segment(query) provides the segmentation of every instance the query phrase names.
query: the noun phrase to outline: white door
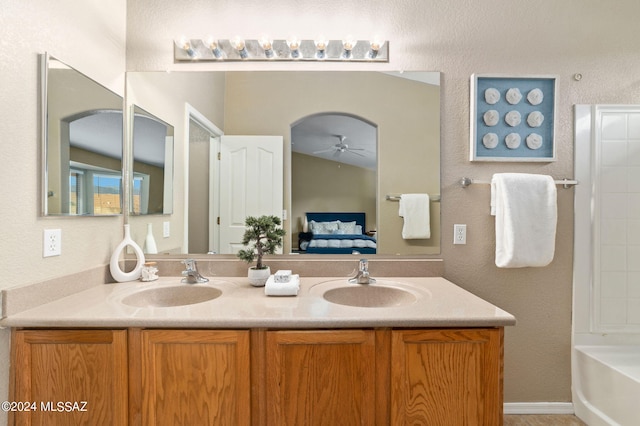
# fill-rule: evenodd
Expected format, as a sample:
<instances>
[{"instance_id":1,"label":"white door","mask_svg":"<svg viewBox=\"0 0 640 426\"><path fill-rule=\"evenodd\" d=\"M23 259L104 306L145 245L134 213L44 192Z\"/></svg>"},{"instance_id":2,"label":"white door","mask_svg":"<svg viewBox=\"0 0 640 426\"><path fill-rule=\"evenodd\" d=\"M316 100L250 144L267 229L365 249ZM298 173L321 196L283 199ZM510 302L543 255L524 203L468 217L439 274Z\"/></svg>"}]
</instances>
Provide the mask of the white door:
<instances>
[{"instance_id":1,"label":"white door","mask_svg":"<svg viewBox=\"0 0 640 426\"><path fill-rule=\"evenodd\" d=\"M220 253L234 254L243 247L241 243L245 228L244 223L247 216L274 215L282 218L283 210L283 136L221 136L220 167Z\"/></svg>"}]
</instances>

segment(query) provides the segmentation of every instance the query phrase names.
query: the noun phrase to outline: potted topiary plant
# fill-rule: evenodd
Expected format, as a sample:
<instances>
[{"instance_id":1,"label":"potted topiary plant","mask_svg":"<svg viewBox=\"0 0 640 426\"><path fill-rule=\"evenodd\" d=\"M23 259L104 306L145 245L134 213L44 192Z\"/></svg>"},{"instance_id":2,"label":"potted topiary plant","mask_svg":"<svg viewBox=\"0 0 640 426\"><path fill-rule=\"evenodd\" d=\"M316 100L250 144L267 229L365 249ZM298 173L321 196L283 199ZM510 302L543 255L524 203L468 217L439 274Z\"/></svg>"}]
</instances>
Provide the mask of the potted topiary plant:
<instances>
[{"instance_id":1,"label":"potted topiary plant","mask_svg":"<svg viewBox=\"0 0 640 426\"><path fill-rule=\"evenodd\" d=\"M256 260L256 265L249 268L248 273L249 282L254 286L264 286L270 275L270 268L262 263L264 254L274 254L277 248L281 247L285 233L284 229L280 228L281 222L280 218L276 216L264 216L256 217L248 216L245 221L246 228L242 242L247 248L239 251L237 255L240 259L250 263Z\"/></svg>"}]
</instances>

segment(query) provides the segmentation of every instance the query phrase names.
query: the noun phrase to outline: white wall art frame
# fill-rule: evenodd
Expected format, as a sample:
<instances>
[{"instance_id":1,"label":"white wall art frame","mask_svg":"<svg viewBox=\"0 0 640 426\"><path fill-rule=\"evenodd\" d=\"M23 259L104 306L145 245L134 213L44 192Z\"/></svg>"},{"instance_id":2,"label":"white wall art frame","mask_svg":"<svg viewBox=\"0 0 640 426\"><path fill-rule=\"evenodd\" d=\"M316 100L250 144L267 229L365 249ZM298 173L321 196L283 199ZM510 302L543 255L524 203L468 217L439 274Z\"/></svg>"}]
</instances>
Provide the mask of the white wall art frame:
<instances>
[{"instance_id":1,"label":"white wall art frame","mask_svg":"<svg viewBox=\"0 0 640 426\"><path fill-rule=\"evenodd\" d=\"M555 124L557 76L519 76L481 75L475 74L471 76L470 123L470 161L533 162L549 162L556 161Z\"/></svg>"}]
</instances>

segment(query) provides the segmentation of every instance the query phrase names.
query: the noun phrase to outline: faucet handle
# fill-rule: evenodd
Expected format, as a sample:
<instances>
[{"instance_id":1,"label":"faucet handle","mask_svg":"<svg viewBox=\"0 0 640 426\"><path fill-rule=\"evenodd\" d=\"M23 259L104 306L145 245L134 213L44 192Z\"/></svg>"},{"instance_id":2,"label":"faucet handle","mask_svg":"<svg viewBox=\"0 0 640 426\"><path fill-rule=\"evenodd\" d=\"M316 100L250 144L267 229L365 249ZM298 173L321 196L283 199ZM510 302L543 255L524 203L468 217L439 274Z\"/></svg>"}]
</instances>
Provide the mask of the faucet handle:
<instances>
[{"instance_id":1,"label":"faucet handle","mask_svg":"<svg viewBox=\"0 0 640 426\"><path fill-rule=\"evenodd\" d=\"M196 264L196 260L192 258L189 258L182 260L181 263L185 264L187 271L195 271L197 268Z\"/></svg>"},{"instance_id":2,"label":"faucet handle","mask_svg":"<svg viewBox=\"0 0 640 426\"><path fill-rule=\"evenodd\" d=\"M366 259L360 259L359 264L359 271L366 272L368 271L368 260Z\"/></svg>"}]
</instances>

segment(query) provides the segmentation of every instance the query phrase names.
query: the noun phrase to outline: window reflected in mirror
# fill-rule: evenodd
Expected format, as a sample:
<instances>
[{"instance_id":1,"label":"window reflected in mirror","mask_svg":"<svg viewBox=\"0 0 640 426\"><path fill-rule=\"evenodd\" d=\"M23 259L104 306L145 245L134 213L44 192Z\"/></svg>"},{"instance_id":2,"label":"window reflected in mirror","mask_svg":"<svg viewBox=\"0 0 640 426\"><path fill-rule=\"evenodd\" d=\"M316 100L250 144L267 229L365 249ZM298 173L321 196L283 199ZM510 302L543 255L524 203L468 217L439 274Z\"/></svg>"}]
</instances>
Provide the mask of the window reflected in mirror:
<instances>
[{"instance_id":1,"label":"window reflected in mirror","mask_svg":"<svg viewBox=\"0 0 640 426\"><path fill-rule=\"evenodd\" d=\"M43 55L42 61L43 65L43 176L43 215L89 216L98 215L116 215L122 213L122 168L123 122L122 110L123 98L55 58Z\"/></svg>"}]
</instances>

